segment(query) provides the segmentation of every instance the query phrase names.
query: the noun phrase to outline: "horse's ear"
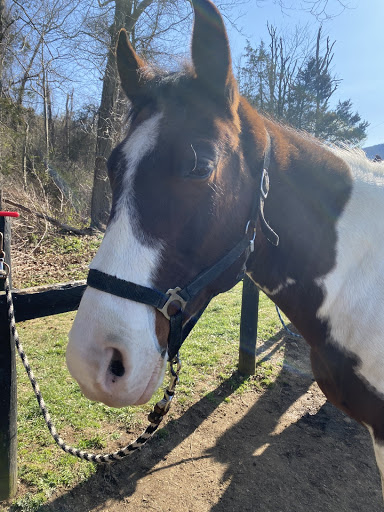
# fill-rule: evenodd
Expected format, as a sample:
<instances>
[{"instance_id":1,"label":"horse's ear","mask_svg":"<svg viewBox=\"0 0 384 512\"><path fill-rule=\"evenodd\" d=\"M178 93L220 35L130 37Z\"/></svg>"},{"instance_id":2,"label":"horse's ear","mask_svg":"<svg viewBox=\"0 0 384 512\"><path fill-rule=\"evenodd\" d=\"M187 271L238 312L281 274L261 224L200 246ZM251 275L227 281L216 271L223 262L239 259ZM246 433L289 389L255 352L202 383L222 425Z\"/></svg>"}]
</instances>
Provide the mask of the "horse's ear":
<instances>
[{"instance_id":1,"label":"horse's ear","mask_svg":"<svg viewBox=\"0 0 384 512\"><path fill-rule=\"evenodd\" d=\"M116 55L117 65L122 87L127 97L131 100L142 93L143 86L143 82L140 75L140 70L145 66L145 62L137 55L128 38L128 35L125 29L121 29L118 37L118 41L116 49Z\"/></svg>"},{"instance_id":2,"label":"horse's ear","mask_svg":"<svg viewBox=\"0 0 384 512\"><path fill-rule=\"evenodd\" d=\"M228 38L222 17L214 4L209 0L192 0L195 17L193 30L192 45L192 58L195 72L198 79L204 83L204 86L211 88L215 95L223 94L228 95L233 87L233 79L231 57Z\"/></svg>"}]
</instances>

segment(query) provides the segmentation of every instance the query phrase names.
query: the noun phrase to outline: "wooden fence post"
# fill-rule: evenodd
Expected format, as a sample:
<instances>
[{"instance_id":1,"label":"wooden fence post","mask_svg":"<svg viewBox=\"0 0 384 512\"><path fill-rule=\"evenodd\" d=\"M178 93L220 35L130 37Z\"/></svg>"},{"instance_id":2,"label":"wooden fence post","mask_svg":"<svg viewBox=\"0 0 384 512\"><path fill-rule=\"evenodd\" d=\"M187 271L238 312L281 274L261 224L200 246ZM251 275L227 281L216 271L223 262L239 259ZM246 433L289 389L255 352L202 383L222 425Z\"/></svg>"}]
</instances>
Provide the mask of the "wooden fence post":
<instances>
[{"instance_id":1,"label":"wooden fence post","mask_svg":"<svg viewBox=\"0 0 384 512\"><path fill-rule=\"evenodd\" d=\"M7 316L7 308L5 304L0 310L0 500L4 500L12 497L16 494L17 488L17 397L15 352L14 340L12 339ZM0 230L3 234L4 240L5 261L11 266L10 252L11 226L10 220L6 217L0 217ZM0 279L0 291L4 290L4 280ZM1 190L0 192L0 210L1 208Z\"/></svg>"},{"instance_id":2,"label":"wooden fence post","mask_svg":"<svg viewBox=\"0 0 384 512\"><path fill-rule=\"evenodd\" d=\"M242 302L241 313L240 336L239 361L238 369L240 373L247 375L254 375L256 366L256 349L257 337L258 315L259 291L257 287L249 277L245 276L243 280Z\"/></svg>"}]
</instances>

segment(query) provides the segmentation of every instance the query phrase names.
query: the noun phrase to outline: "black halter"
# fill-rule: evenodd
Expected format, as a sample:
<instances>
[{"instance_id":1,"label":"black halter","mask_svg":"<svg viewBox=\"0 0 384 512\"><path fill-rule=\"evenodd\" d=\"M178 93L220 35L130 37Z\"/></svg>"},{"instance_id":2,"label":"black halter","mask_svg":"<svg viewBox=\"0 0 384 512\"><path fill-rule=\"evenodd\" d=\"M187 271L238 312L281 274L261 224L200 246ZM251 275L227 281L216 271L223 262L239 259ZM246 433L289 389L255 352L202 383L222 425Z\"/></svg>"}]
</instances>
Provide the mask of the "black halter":
<instances>
[{"instance_id":1,"label":"black halter","mask_svg":"<svg viewBox=\"0 0 384 512\"><path fill-rule=\"evenodd\" d=\"M90 269L87 280L88 286L113 295L155 307L170 321L170 330L168 340L168 358L172 361L177 354L182 344L207 306L209 301L201 308L197 315L190 319L183 328L182 322L184 310L188 302L195 298L203 289L217 278L243 255L246 255L242 273L238 277L238 281L242 280L246 267L246 263L250 255L254 250L257 220L259 219L263 233L270 242L277 247L279 243L279 237L264 219L264 203L269 191L269 178L268 171L271 149L271 143L268 135L268 146L264 157L262 174L258 199L254 202L249 219L245 228L245 233L242 239L223 257L210 267L203 271L184 288L177 287L169 290L165 293L160 291L123 280L95 269ZM169 314L169 306L177 302L179 306L175 313Z\"/></svg>"}]
</instances>

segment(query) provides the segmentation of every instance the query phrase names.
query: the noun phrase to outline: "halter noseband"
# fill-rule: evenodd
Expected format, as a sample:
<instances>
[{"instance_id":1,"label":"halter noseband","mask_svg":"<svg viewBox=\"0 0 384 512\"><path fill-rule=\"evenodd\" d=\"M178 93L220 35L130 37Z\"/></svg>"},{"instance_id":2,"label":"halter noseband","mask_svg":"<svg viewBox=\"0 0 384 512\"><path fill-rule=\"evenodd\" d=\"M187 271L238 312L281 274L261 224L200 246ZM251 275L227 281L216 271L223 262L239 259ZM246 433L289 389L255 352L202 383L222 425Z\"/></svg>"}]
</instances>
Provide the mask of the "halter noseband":
<instances>
[{"instance_id":1,"label":"halter noseband","mask_svg":"<svg viewBox=\"0 0 384 512\"><path fill-rule=\"evenodd\" d=\"M245 233L241 241L236 244L226 255L210 267L203 271L184 288L176 287L164 293L158 290L133 283L102 272L96 269L90 269L87 280L87 285L98 290L123 298L155 307L170 321L170 330L168 340L168 355L170 362L175 358L183 342L188 335L207 306L212 296L194 317L189 320L183 328L182 321L183 313L188 303L192 300L207 286L217 278L245 253L245 260L242 274L237 277L239 282L243 276L247 260L254 249L257 220L259 219L263 233L269 241L276 247L279 243L279 237L266 221L264 215L264 202L268 195L269 189L269 177L268 172L271 150L271 141L268 133L268 144L265 152L258 199L253 203L251 213L245 229ZM176 302L180 304L179 309L174 313L169 313L169 306Z\"/></svg>"}]
</instances>

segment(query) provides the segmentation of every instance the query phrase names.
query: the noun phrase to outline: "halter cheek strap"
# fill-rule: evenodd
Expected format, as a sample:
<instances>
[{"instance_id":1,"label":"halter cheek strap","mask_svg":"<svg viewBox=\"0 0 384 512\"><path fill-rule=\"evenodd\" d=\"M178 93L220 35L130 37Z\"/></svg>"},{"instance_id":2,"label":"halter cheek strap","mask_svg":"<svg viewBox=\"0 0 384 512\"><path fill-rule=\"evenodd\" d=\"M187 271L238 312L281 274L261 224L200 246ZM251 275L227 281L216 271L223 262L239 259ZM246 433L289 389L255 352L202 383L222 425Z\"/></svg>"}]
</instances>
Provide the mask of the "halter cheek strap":
<instances>
[{"instance_id":1,"label":"halter cheek strap","mask_svg":"<svg viewBox=\"0 0 384 512\"><path fill-rule=\"evenodd\" d=\"M277 246L279 245L279 237L275 231L269 225L265 218L264 209L264 205L269 193L270 185L268 170L269 168L271 156L271 138L268 132L266 132L267 138L267 147L265 151L260 183L259 190L259 201L255 202L253 207L254 209L251 214L251 219L255 219L259 218L259 220L263 234L272 245Z\"/></svg>"},{"instance_id":2,"label":"halter cheek strap","mask_svg":"<svg viewBox=\"0 0 384 512\"><path fill-rule=\"evenodd\" d=\"M259 220L263 233L270 242L276 247L279 243L279 237L266 221L264 215L264 203L269 193L269 180L268 171L271 149L270 137L268 133L268 145L265 153L258 200L254 202L243 238L224 256L216 263L199 274L185 288L176 287L164 293L158 290L133 283L102 272L96 269L90 269L87 280L88 286L113 295L157 308L170 322L170 331L168 339L168 355L170 362L175 358L183 342L198 320L212 297L207 301L197 314L183 326L183 313L188 303L198 296L200 292L213 282L241 257L245 256L243 271L250 255L254 250L257 220ZM179 303L179 308L173 313L169 313L169 305ZM243 276L238 276L239 282Z\"/></svg>"}]
</instances>

